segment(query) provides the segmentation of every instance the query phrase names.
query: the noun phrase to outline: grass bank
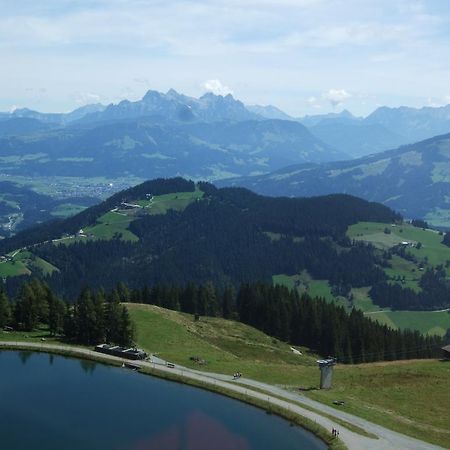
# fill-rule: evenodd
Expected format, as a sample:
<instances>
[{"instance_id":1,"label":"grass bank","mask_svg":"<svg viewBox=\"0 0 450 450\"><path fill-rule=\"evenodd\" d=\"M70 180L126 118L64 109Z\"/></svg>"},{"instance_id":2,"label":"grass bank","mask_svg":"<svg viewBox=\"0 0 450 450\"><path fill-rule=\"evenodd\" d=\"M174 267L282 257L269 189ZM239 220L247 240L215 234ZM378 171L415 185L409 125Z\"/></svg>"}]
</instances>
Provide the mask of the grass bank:
<instances>
[{"instance_id":1,"label":"grass bank","mask_svg":"<svg viewBox=\"0 0 450 450\"><path fill-rule=\"evenodd\" d=\"M344 443L338 439L331 436L328 430L315 422L309 419L280 406L274 404L269 401L262 400L251 395L252 390L247 388L248 395L232 390L217 384L212 380L209 382L198 380L185 376L160 370L160 369L148 367L144 367L139 371L144 374L154 376L163 379L184 384L203 389L222 395L223 395L264 410L269 414L274 414L283 418L293 424L301 427L311 432L320 439L328 446L330 450L343 450L347 449ZM32 346L25 343L14 344L5 342L0 348L0 350L19 350L57 354L65 357L69 357L97 362L119 367L123 364L121 359L100 354L89 354L85 353L79 348L56 348L42 342L40 346Z\"/></svg>"}]
</instances>

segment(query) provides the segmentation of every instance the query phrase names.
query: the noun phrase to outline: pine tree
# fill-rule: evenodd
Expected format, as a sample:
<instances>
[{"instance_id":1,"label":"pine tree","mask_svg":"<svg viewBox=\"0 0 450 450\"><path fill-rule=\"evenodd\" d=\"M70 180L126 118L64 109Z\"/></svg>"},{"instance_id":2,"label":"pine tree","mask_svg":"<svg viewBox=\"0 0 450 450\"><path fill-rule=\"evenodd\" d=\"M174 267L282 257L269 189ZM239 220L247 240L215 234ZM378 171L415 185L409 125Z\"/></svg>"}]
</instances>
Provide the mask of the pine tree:
<instances>
[{"instance_id":1,"label":"pine tree","mask_svg":"<svg viewBox=\"0 0 450 450\"><path fill-rule=\"evenodd\" d=\"M222 300L222 317L226 319L231 319L233 316L235 311L234 298L233 290L232 286L227 286L224 291L223 293Z\"/></svg>"},{"instance_id":2,"label":"pine tree","mask_svg":"<svg viewBox=\"0 0 450 450\"><path fill-rule=\"evenodd\" d=\"M66 309L64 303L51 292L49 292L48 299L49 304L48 315L48 319L49 331L51 335L56 335L60 334L64 332L64 320Z\"/></svg>"},{"instance_id":3,"label":"pine tree","mask_svg":"<svg viewBox=\"0 0 450 450\"><path fill-rule=\"evenodd\" d=\"M91 344L96 343L96 313L94 305L92 293L89 289L85 289L81 294L75 307L75 312L74 317L76 325L77 335L77 341L84 344Z\"/></svg>"},{"instance_id":4,"label":"pine tree","mask_svg":"<svg viewBox=\"0 0 450 450\"><path fill-rule=\"evenodd\" d=\"M0 290L0 330L10 323L11 317L11 309L10 302L6 294L3 290Z\"/></svg>"},{"instance_id":5,"label":"pine tree","mask_svg":"<svg viewBox=\"0 0 450 450\"><path fill-rule=\"evenodd\" d=\"M118 300L118 297L112 296L106 305L105 321L106 341L112 343L117 343L122 340L121 335L121 322L122 316L121 306Z\"/></svg>"},{"instance_id":6,"label":"pine tree","mask_svg":"<svg viewBox=\"0 0 450 450\"><path fill-rule=\"evenodd\" d=\"M118 330L117 339L117 344L124 346L128 346L132 344L134 339L134 334L135 332L133 324L129 316L128 309L123 305L120 318L120 325Z\"/></svg>"}]
</instances>

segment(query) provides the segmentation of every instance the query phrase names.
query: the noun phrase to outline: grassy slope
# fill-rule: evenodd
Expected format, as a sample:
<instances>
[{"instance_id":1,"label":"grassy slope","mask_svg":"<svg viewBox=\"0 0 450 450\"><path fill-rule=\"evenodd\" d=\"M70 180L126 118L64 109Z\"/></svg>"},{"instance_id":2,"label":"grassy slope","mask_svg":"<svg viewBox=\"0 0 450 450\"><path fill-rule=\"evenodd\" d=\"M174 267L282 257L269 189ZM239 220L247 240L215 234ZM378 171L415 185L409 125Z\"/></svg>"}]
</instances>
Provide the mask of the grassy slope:
<instances>
[{"instance_id":1,"label":"grassy slope","mask_svg":"<svg viewBox=\"0 0 450 450\"><path fill-rule=\"evenodd\" d=\"M18 252L13 252L14 256L12 261L0 263L0 277L5 277L23 275L30 275L34 269L40 271L45 275L50 274L58 269L54 266L41 258L34 255L28 251L22 251Z\"/></svg>"},{"instance_id":2,"label":"grassy slope","mask_svg":"<svg viewBox=\"0 0 450 450\"><path fill-rule=\"evenodd\" d=\"M96 239L112 239L115 235L120 234L122 240L136 242L139 238L128 229L129 224L139 218L138 213L152 214L150 215L164 214L171 209L179 211L183 210L191 203L202 197L204 192L197 190L193 192L181 192L156 196L151 200L139 200L134 203L144 208L126 209L120 209L117 211L110 211L98 218L95 225L83 229L85 234ZM74 242L78 238L65 242L68 244Z\"/></svg>"},{"instance_id":3,"label":"grassy slope","mask_svg":"<svg viewBox=\"0 0 450 450\"><path fill-rule=\"evenodd\" d=\"M216 318L203 318L198 322L194 322L192 316L147 305L129 305L129 310L137 326L138 344L165 359L201 370L230 374L239 370L247 377L272 384L284 385L296 390L300 387L308 389L305 394L314 399L333 406L332 400L344 400L346 404L340 408L390 428L424 440L450 447L450 433L447 428L450 421L450 390L448 386L450 379L450 364L437 361L412 361L366 364L351 366L338 365L335 370L334 388L329 391L316 390L319 380L319 372L315 363L316 355L294 356L287 344L274 340L258 331L239 323ZM208 361L207 366L199 366L189 360L190 356L198 356Z\"/></svg>"},{"instance_id":4,"label":"grassy slope","mask_svg":"<svg viewBox=\"0 0 450 450\"><path fill-rule=\"evenodd\" d=\"M98 218L97 223L92 226L83 228L85 236L74 236L56 240L54 244L60 244L69 245L79 241L83 242L89 239L104 239L108 240L119 234L123 240L134 242L138 241L138 237L127 228L131 222L137 219L136 213L144 211L145 213L154 215L159 214L164 214L171 209L182 211L190 204L203 196L203 192L197 189L193 192L181 192L163 195L154 197L151 201L147 200L142 200L135 202L145 208L143 210L138 208L129 210L110 211ZM37 257L32 257L31 252L20 251L14 258L14 262L8 262L0 263L0 278L21 275L31 275L34 270L41 270L45 274L49 274L58 269L42 259ZM63 216L76 211L71 204L62 205L57 215Z\"/></svg>"},{"instance_id":5,"label":"grassy slope","mask_svg":"<svg viewBox=\"0 0 450 450\"><path fill-rule=\"evenodd\" d=\"M334 301L341 304L346 304L345 299L339 297L337 298L333 296L327 280L314 280L305 270L300 274L291 276L282 274L280 275L274 275L272 278L273 283L282 285L292 289L296 288L300 294L305 292L314 297L321 297L329 301Z\"/></svg>"},{"instance_id":6,"label":"grassy slope","mask_svg":"<svg viewBox=\"0 0 450 450\"><path fill-rule=\"evenodd\" d=\"M76 214L77 214L86 209L86 207L81 205L70 203L64 203L66 204L61 204L56 207L51 213L53 216L60 218L67 218Z\"/></svg>"},{"instance_id":7,"label":"grassy slope","mask_svg":"<svg viewBox=\"0 0 450 450\"><path fill-rule=\"evenodd\" d=\"M129 304L129 310L137 328L137 340L139 345L151 352L157 353L160 357L189 367L215 372L232 374L238 370L249 377L263 381L285 384L311 385L318 382L318 370L315 363L317 356L306 354L302 356L294 355L288 345L240 323L216 318L203 318L198 322L194 322L191 315L179 313L148 305L137 305ZM189 360L190 356L197 356L207 361L207 365L201 366Z\"/></svg>"},{"instance_id":8,"label":"grassy slope","mask_svg":"<svg viewBox=\"0 0 450 450\"><path fill-rule=\"evenodd\" d=\"M385 363L377 363L352 366L337 366L335 371L334 388L329 391L310 391L306 394L313 399L327 403L333 406L332 401L337 399L345 401L345 406L339 408L408 435L446 447L450 448L450 432L448 426L450 422L450 390L448 386L450 379L450 362L430 361L412 361Z\"/></svg>"},{"instance_id":9,"label":"grassy slope","mask_svg":"<svg viewBox=\"0 0 450 450\"><path fill-rule=\"evenodd\" d=\"M123 240L132 241L137 241L138 237L128 230L128 225L136 218L131 215L122 214L117 212L108 212L99 218L96 225L82 229L88 236L91 235L98 239L110 240L117 234L121 234Z\"/></svg>"},{"instance_id":10,"label":"grassy slope","mask_svg":"<svg viewBox=\"0 0 450 450\"><path fill-rule=\"evenodd\" d=\"M136 202L146 208L150 214L154 215L159 214L164 214L171 209L179 211L183 210L191 203L202 197L204 193L197 188L194 192L180 192L156 196L151 200L140 200Z\"/></svg>"},{"instance_id":11,"label":"grassy slope","mask_svg":"<svg viewBox=\"0 0 450 450\"><path fill-rule=\"evenodd\" d=\"M422 249L408 248L408 251L417 257L418 261L423 263L426 268L446 263L450 258L450 249L442 244L442 236L435 231L419 229L408 224L392 226L383 223L361 222L350 227L347 234L350 238L371 243L378 248L387 249L403 241L414 242L421 242ZM390 311L389 309L381 310L378 306L374 305L368 294L370 287L352 289L354 299L353 306L364 311L372 318L393 328L409 329L417 329L423 333L444 335L446 330L450 328L450 314L442 312ZM314 280L306 273L291 276L285 275L277 275L273 276L273 282L297 289L301 292L307 292L312 296L320 296L330 301L334 299L338 303L350 308L353 305L342 298L334 298L330 290L327 280ZM390 282L394 283L398 277L404 279L401 285L420 292L419 281L422 273L419 269L419 265L394 255L390 262L393 267L385 269L386 274L392 278ZM386 226L390 230L389 234L384 233ZM447 271L450 278L450 266Z\"/></svg>"},{"instance_id":12,"label":"grassy slope","mask_svg":"<svg viewBox=\"0 0 450 450\"><path fill-rule=\"evenodd\" d=\"M371 222L361 222L352 226L348 230L347 235L351 238L368 242L372 242L377 248L389 248L403 241L406 241L415 243L420 242L423 248L409 248L408 251L414 255L420 262L427 258L429 265L434 266L439 264L443 264L450 259L450 249L442 243L442 236L432 230L425 230L406 224L394 227L388 227L392 233L386 234L382 231L386 228L386 224ZM450 267L447 272L450 276Z\"/></svg>"},{"instance_id":13,"label":"grassy slope","mask_svg":"<svg viewBox=\"0 0 450 450\"><path fill-rule=\"evenodd\" d=\"M392 326L392 324L401 329L407 329L405 328L415 329L425 334L435 334L443 336L450 327L450 315L448 312L404 311L384 311L379 313L368 313L368 316L375 320L379 321L380 323Z\"/></svg>"}]
</instances>

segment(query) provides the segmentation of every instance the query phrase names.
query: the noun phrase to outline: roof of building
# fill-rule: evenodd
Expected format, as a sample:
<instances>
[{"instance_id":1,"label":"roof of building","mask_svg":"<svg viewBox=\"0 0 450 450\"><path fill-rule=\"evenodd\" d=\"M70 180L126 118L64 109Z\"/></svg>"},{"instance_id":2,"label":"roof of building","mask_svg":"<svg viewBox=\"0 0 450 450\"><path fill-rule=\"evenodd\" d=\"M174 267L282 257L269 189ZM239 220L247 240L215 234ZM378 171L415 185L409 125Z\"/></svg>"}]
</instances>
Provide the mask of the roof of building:
<instances>
[{"instance_id":1,"label":"roof of building","mask_svg":"<svg viewBox=\"0 0 450 450\"><path fill-rule=\"evenodd\" d=\"M450 353L450 345L446 345L448 346L445 346L441 349L443 350Z\"/></svg>"}]
</instances>

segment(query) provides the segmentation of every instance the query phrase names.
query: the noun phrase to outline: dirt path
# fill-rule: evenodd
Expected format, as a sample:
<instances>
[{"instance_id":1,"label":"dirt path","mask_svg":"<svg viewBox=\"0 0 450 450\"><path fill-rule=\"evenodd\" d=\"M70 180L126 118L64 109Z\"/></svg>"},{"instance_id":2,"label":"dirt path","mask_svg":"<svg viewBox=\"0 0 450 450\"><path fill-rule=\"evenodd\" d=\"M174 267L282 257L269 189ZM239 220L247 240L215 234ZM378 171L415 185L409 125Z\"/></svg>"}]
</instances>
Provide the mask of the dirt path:
<instances>
[{"instance_id":1,"label":"dirt path","mask_svg":"<svg viewBox=\"0 0 450 450\"><path fill-rule=\"evenodd\" d=\"M340 438L350 450L442 450L442 447L435 446L390 430L347 413L339 411L295 393L284 390L278 387L243 378L238 379L239 385L226 375L201 372L176 365L172 369L166 366L165 361L155 358L154 362L137 361L132 363L140 366L152 368L161 372L172 373L186 378L221 387L253 398L262 400L281 407L314 421L329 430L336 427L340 432ZM107 355L83 348L76 348L66 345L24 342L0 342L0 348L8 346L13 348L46 351L59 351L69 352L74 356L82 357L87 356L113 361L124 362L122 358ZM302 408L300 404L312 407L329 415L356 425L380 437L376 439L368 438L347 429L334 421L315 412ZM268 394L253 390L251 387L263 390Z\"/></svg>"}]
</instances>

